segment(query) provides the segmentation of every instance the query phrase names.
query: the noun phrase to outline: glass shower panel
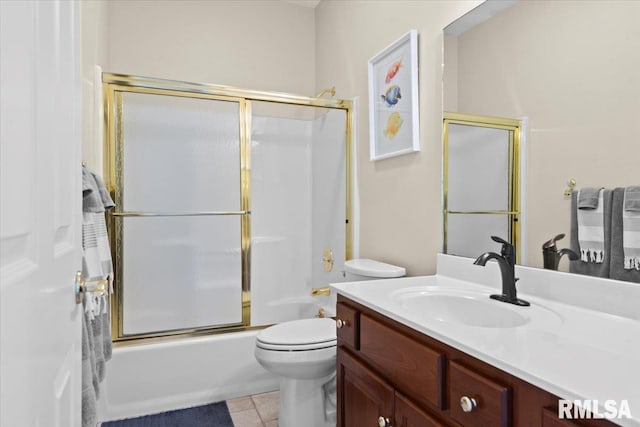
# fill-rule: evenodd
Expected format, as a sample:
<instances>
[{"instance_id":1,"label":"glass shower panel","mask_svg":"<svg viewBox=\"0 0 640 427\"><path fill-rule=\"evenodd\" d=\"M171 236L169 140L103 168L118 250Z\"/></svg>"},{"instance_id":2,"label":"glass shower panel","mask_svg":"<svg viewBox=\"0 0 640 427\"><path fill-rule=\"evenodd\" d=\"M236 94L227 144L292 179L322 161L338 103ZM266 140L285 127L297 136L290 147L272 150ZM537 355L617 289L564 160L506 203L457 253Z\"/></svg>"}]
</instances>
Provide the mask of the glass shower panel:
<instances>
[{"instance_id":1,"label":"glass shower panel","mask_svg":"<svg viewBox=\"0 0 640 427\"><path fill-rule=\"evenodd\" d=\"M509 166L510 150L510 130L456 124L448 124L448 211L470 211L509 210L509 184L510 170Z\"/></svg>"},{"instance_id":2,"label":"glass shower panel","mask_svg":"<svg viewBox=\"0 0 640 427\"><path fill-rule=\"evenodd\" d=\"M240 210L240 183L239 102L126 92L123 96L122 130L123 146L123 211L183 212Z\"/></svg>"},{"instance_id":3,"label":"glass shower panel","mask_svg":"<svg viewBox=\"0 0 640 427\"><path fill-rule=\"evenodd\" d=\"M448 214L447 243L447 248L446 253L450 254L475 258L482 253L489 251L493 251L500 252L500 245L491 240L491 236L497 236L509 241L509 221L511 217L507 215L477 214Z\"/></svg>"},{"instance_id":4,"label":"glass shower panel","mask_svg":"<svg viewBox=\"0 0 640 427\"><path fill-rule=\"evenodd\" d=\"M119 141L122 176L121 213L122 258L120 262L119 297L121 301L121 333L126 336L242 324L242 273L241 232L240 161L240 104L236 101L146 93L122 92ZM216 213L235 213L231 215L216 215Z\"/></svg>"},{"instance_id":5,"label":"glass shower panel","mask_svg":"<svg viewBox=\"0 0 640 427\"><path fill-rule=\"evenodd\" d=\"M312 287L324 287L331 283L344 281L344 261L346 257L345 237L346 185L346 111L340 110L316 108L316 116L313 121L312 166ZM332 271L326 271L320 261L325 248L330 249L333 255L334 264ZM327 297L315 297L320 300Z\"/></svg>"},{"instance_id":6,"label":"glass shower panel","mask_svg":"<svg viewBox=\"0 0 640 427\"><path fill-rule=\"evenodd\" d=\"M198 216L194 217L180 217L124 218L123 227L123 331L125 335L140 334L219 325L239 324L242 320L241 285L240 216Z\"/></svg>"},{"instance_id":7,"label":"glass shower panel","mask_svg":"<svg viewBox=\"0 0 640 427\"><path fill-rule=\"evenodd\" d=\"M311 280L311 155L313 109L309 108L259 102L252 102L251 191L252 195L251 240L251 325L271 324L301 317L302 301L306 295L305 291Z\"/></svg>"}]
</instances>

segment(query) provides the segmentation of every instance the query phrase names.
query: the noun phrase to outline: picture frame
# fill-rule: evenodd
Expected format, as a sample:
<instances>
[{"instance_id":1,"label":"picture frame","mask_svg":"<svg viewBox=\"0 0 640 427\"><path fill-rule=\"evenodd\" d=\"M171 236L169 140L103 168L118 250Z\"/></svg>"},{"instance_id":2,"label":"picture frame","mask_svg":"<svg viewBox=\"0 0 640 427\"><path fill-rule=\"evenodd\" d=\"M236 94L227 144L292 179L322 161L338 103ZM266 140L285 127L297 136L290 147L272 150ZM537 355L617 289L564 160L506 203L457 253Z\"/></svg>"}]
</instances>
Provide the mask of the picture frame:
<instances>
[{"instance_id":1,"label":"picture frame","mask_svg":"<svg viewBox=\"0 0 640 427\"><path fill-rule=\"evenodd\" d=\"M387 47L368 61L369 96L370 160L375 161L414 152L420 151L419 128L418 48L418 31L413 29Z\"/></svg>"}]
</instances>

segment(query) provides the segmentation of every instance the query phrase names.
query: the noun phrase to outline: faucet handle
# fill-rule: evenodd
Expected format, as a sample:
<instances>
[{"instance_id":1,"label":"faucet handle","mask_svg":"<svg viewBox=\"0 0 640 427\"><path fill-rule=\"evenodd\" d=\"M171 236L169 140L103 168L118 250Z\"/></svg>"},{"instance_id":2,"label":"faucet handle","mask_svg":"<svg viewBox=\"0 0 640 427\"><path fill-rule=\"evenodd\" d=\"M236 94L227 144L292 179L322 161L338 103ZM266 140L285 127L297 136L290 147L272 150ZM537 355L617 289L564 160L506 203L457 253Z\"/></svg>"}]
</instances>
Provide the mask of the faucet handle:
<instances>
[{"instance_id":1,"label":"faucet handle","mask_svg":"<svg viewBox=\"0 0 640 427\"><path fill-rule=\"evenodd\" d=\"M545 249L554 249L556 246L556 241L563 239L566 235L564 233L560 233L554 237L543 244L542 248Z\"/></svg>"},{"instance_id":2,"label":"faucet handle","mask_svg":"<svg viewBox=\"0 0 640 427\"><path fill-rule=\"evenodd\" d=\"M510 243L501 238L497 236L491 236L491 239L495 242L500 243L504 245L506 245L510 244Z\"/></svg>"},{"instance_id":3,"label":"faucet handle","mask_svg":"<svg viewBox=\"0 0 640 427\"><path fill-rule=\"evenodd\" d=\"M491 236L491 239L495 242L502 244L501 255L507 259L511 264L515 264L515 248L512 244L501 238L497 236Z\"/></svg>"}]
</instances>

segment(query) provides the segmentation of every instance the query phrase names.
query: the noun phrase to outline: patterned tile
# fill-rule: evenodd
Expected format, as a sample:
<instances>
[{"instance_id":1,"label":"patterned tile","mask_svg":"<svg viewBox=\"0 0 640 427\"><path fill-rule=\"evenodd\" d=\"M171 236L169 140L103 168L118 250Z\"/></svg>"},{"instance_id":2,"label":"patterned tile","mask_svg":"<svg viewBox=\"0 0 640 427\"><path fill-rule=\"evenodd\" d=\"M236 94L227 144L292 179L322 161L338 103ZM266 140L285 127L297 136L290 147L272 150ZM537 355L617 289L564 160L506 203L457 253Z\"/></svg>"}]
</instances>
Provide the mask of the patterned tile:
<instances>
[{"instance_id":1,"label":"patterned tile","mask_svg":"<svg viewBox=\"0 0 640 427\"><path fill-rule=\"evenodd\" d=\"M231 417L235 427L263 427L263 424L258 413L254 408L249 410L241 411L239 412L231 413Z\"/></svg>"},{"instance_id":2,"label":"patterned tile","mask_svg":"<svg viewBox=\"0 0 640 427\"><path fill-rule=\"evenodd\" d=\"M252 409L256 409L250 396L243 397L227 400L226 402L230 413L240 412Z\"/></svg>"},{"instance_id":3,"label":"patterned tile","mask_svg":"<svg viewBox=\"0 0 640 427\"><path fill-rule=\"evenodd\" d=\"M269 421L275 420L278 418L279 408L279 392L277 391L275 392L265 393L263 394L255 395L251 397L259 414L261 418L264 422Z\"/></svg>"}]
</instances>

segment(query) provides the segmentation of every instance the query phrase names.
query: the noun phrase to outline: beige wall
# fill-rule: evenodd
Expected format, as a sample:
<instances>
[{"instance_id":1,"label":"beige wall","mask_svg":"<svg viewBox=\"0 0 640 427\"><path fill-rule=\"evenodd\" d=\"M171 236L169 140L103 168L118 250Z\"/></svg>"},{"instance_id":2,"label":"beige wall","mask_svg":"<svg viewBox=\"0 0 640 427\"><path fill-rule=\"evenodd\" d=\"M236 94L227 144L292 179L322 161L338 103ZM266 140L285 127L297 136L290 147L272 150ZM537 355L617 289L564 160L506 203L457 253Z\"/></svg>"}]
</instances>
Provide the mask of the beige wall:
<instances>
[{"instance_id":1,"label":"beige wall","mask_svg":"<svg viewBox=\"0 0 640 427\"><path fill-rule=\"evenodd\" d=\"M314 9L284 2L267 0L249 1L170 1L109 1L109 72L227 85L249 89L287 92L312 96L315 89L315 36Z\"/></svg>"},{"instance_id":2,"label":"beige wall","mask_svg":"<svg viewBox=\"0 0 640 427\"><path fill-rule=\"evenodd\" d=\"M107 45L109 53L104 71L228 85L251 89L279 91L310 95L323 88L336 85L338 98L359 98L357 133L360 196L360 255L406 266L410 275L434 273L435 269L435 254L441 250L441 190L442 28L478 4L481 0L453 1L396 1L323 1L314 9L278 1L108 1L107 19L108 29ZM419 31L420 127L421 152L376 162L369 162L367 60L412 28Z\"/></svg>"},{"instance_id":3,"label":"beige wall","mask_svg":"<svg viewBox=\"0 0 640 427\"><path fill-rule=\"evenodd\" d=\"M360 255L406 266L410 275L434 273L436 256L441 249L442 235L441 212L442 80L442 29L452 21L477 5L481 1L328 1L324 0L316 9L316 88L336 85L337 96L342 98L359 97L357 132L360 204ZM374 162L369 162L369 149L367 77L367 60L411 29L417 29L419 34L420 136L421 152Z\"/></svg>"},{"instance_id":4,"label":"beige wall","mask_svg":"<svg viewBox=\"0 0 640 427\"><path fill-rule=\"evenodd\" d=\"M527 146L526 248L528 265L542 266L541 244L558 233L569 234L570 202L563 194L567 180L575 178L579 187L614 187L640 184L640 128L636 125L640 117L640 40L640 2L583 2L560 1L556 2L520 2L496 17L460 36L458 40L458 112L530 119ZM562 248L569 245L568 237L559 243ZM567 260L561 266L566 269Z\"/></svg>"}]
</instances>

